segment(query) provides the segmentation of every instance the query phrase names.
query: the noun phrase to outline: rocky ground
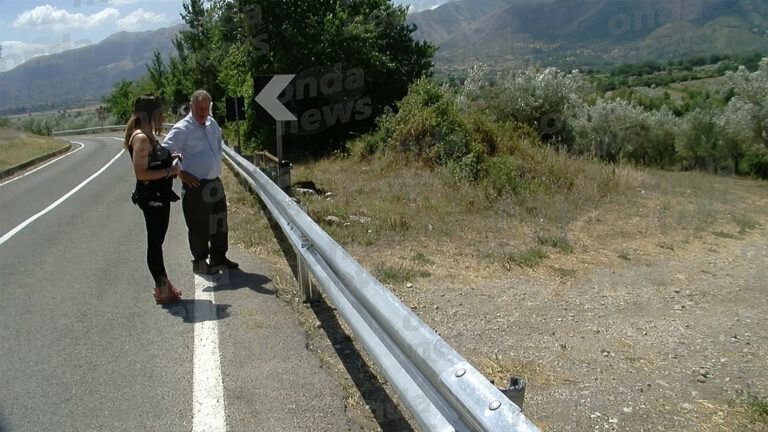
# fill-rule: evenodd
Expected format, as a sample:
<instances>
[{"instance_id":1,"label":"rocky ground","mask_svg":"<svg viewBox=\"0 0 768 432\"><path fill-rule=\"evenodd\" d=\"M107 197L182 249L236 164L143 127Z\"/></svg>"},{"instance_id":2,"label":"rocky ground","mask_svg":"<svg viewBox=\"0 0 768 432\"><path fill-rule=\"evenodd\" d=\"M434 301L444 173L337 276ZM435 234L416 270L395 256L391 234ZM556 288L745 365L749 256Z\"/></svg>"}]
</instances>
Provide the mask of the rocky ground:
<instances>
[{"instance_id":1,"label":"rocky ground","mask_svg":"<svg viewBox=\"0 0 768 432\"><path fill-rule=\"evenodd\" d=\"M529 379L524 412L544 431L618 430L641 431L750 430L738 402L746 395L768 395L768 239L763 231L743 240L721 240L716 247L635 257L630 260L614 259L571 277L554 277L536 272L456 286L456 280L432 281L429 288L397 290L406 303L415 307L420 316L488 376L498 382L510 375L522 375ZM753 430L766 430L766 425L753 424Z\"/></svg>"},{"instance_id":2,"label":"rocky ground","mask_svg":"<svg viewBox=\"0 0 768 432\"><path fill-rule=\"evenodd\" d=\"M624 431L768 431L767 419L750 412L750 396L768 397L768 230L763 219L760 226L739 235L712 234L711 230L684 241L625 223L621 233L599 233L600 228L572 226L572 253L552 252L544 264L529 268L480 260L458 247L463 241L432 241L422 238L377 253L379 259L388 254L393 262L418 252L429 258L423 264L427 275L406 283L389 284L393 292L451 345L500 387L509 376L523 376L528 382L523 412L543 431L619 430ZM307 330L308 345L348 389L347 412L361 430L410 431L406 415L351 338L325 301L310 307L300 304L290 269L276 244L260 245L249 249L273 267L272 278L281 297L294 305ZM351 248L350 253L369 269L373 264L365 248ZM248 230L263 222L250 220Z\"/></svg>"}]
</instances>

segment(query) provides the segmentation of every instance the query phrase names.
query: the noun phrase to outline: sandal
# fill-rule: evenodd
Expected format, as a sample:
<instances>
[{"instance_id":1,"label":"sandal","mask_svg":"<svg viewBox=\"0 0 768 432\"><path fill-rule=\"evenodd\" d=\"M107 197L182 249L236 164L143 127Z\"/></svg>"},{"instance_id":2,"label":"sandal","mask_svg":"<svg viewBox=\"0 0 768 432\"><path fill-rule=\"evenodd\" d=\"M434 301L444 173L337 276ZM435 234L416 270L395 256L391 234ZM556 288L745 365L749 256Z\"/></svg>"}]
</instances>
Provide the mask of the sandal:
<instances>
[{"instance_id":1,"label":"sandal","mask_svg":"<svg viewBox=\"0 0 768 432\"><path fill-rule=\"evenodd\" d=\"M170 295L180 298L182 294L182 292L181 291L177 291L170 281L168 281L168 288Z\"/></svg>"},{"instance_id":2,"label":"sandal","mask_svg":"<svg viewBox=\"0 0 768 432\"><path fill-rule=\"evenodd\" d=\"M168 304L177 302L181 300L181 292L175 290L169 280L167 283L168 293L165 297L160 294L160 288L158 287L154 288L153 295L156 301L156 304Z\"/></svg>"}]
</instances>

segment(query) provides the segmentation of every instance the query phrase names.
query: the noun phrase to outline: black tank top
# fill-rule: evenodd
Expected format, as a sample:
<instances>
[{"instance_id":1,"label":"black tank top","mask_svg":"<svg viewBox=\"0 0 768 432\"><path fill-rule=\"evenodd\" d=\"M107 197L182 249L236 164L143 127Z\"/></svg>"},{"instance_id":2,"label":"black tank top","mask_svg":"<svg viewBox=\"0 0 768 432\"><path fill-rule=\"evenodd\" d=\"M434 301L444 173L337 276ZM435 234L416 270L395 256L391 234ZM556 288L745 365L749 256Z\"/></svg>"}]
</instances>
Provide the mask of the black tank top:
<instances>
[{"instance_id":1,"label":"black tank top","mask_svg":"<svg viewBox=\"0 0 768 432\"><path fill-rule=\"evenodd\" d=\"M179 200L178 195L172 190L173 178L162 178L155 180L137 180L134 195L135 199L141 202L155 201L156 202L170 202ZM156 138L152 138L150 141L152 148L148 155L148 169L161 169L170 168L172 164L170 151L166 148L162 146ZM132 140L139 134L134 134L130 139L128 148L132 161L133 159Z\"/></svg>"}]
</instances>

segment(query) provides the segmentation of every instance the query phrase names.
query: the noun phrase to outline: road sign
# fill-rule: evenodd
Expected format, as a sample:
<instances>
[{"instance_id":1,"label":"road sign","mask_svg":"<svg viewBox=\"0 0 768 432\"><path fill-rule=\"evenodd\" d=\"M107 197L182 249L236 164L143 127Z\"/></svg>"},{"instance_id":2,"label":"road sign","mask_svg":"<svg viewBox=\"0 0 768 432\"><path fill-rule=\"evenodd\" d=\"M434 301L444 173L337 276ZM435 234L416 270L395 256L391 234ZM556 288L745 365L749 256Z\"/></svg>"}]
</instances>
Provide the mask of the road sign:
<instances>
[{"instance_id":1,"label":"road sign","mask_svg":"<svg viewBox=\"0 0 768 432\"><path fill-rule=\"evenodd\" d=\"M105 110L103 106L99 106L96 110L97 111L98 119L98 120L102 122L106 120L105 111Z\"/></svg>"},{"instance_id":2,"label":"road sign","mask_svg":"<svg viewBox=\"0 0 768 432\"><path fill-rule=\"evenodd\" d=\"M245 115L244 97L228 97L225 99L226 107L226 121L236 121L244 119Z\"/></svg>"},{"instance_id":3,"label":"road sign","mask_svg":"<svg viewBox=\"0 0 768 432\"><path fill-rule=\"evenodd\" d=\"M297 120L296 116L292 113L278 100L278 96L282 93L295 77L295 74L286 74L284 75L276 75L258 76L254 78L254 87L255 101L273 118L278 121L293 121Z\"/></svg>"}]
</instances>

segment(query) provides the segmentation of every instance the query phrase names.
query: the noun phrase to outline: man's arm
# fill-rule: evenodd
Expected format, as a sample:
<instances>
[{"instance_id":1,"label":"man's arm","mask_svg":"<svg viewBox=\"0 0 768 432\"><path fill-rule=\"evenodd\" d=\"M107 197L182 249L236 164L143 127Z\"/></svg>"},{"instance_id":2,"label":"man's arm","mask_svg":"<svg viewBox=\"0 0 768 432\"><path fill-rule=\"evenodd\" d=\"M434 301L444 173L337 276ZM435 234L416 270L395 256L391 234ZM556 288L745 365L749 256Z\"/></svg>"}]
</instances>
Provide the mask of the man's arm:
<instances>
[{"instance_id":1,"label":"man's arm","mask_svg":"<svg viewBox=\"0 0 768 432\"><path fill-rule=\"evenodd\" d=\"M184 144L186 140L186 131L177 124L172 127L172 128L165 137L162 145L166 147L173 153L184 153Z\"/></svg>"},{"instance_id":2,"label":"man's arm","mask_svg":"<svg viewBox=\"0 0 768 432\"><path fill-rule=\"evenodd\" d=\"M162 145L168 148L171 152L180 154L184 156L185 145L187 136L187 132L177 123L168 133L165 138ZM185 171L178 172L178 178L185 184L190 187L195 188L199 186L199 179L193 175Z\"/></svg>"}]
</instances>

